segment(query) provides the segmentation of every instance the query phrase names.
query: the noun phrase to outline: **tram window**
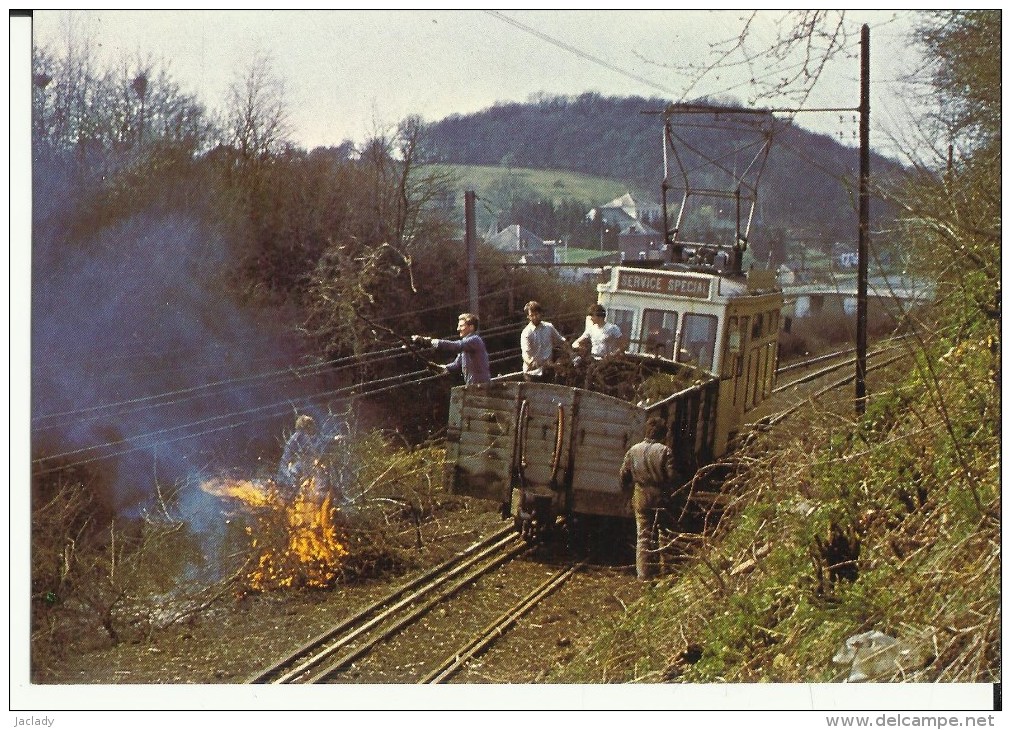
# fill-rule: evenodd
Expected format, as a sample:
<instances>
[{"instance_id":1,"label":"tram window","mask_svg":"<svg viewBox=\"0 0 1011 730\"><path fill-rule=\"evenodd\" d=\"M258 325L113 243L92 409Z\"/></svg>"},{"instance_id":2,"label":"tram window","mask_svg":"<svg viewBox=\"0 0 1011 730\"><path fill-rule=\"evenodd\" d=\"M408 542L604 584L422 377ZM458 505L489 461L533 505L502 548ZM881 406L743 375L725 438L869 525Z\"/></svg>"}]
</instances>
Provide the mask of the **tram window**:
<instances>
[{"instance_id":1,"label":"tram window","mask_svg":"<svg viewBox=\"0 0 1011 730\"><path fill-rule=\"evenodd\" d=\"M740 357L738 359L738 368L735 375L741 376L744 364L744 354L749 343L747 333L749 332L750 318L746 316L741 316L739 322L739 326L738 330L739 334ZM736 404L736 395L735 402Z\"/></svg>"},{"instance_id":2,"label":"tram window","mask_svg":"<svg viewBox=\"0 0 1011 730\"><path fill-rule=\"evenodd\" d=\"M760 312L755 318L752 327L752 331L751 333L752 339L756 339L760 337L764 334L763 327L763 316Z\"/></svg>"},{"instance_id":3,"label":"tram window","mask_svg":"<svg viewBox=\"0 0 1011 730\"><path fill-rule=\"evenodd\" d=\"M727 351L730 353L739 353L741 348L741 334L738 328L738 317L730 317L726 328L727 334Z\"/></svg>"},{"instance_id":4,"label":"tram window","mask_svg":"<svg viewBox=\"0 0 1011 730\"><path fill-rule=\"evenodd\" d=\"M736 362L737 356L740 351L740 333L738 329L738 322L737 317L729 317L726 324L725 347L722 364L723 373L723 377L729 377L733 376L736 366Z\"/></svg>"},{"instance_id":5,"label":"tram window","mask_svg":"<svg viewBox=\"0 0 1011 730\"><path fill-rule=\"evenodd\" d=\"M753 371L749 372L748 402L746 408L750 408L756 406L759 390L759 384L761 352L757 349L752 351L751 360L754 366Z\"/></svg>"},{"instance_id":6,"label":"tram window","mask_svg":"<svg viewBox=\"0 0 1011 730\"><path fill-rule=\"evenodd\" d=\"M749 397L752 390L752 383L754 379L753 372L756 368L756 352L753 350L748 353L747 360L744 369L744 386L742 392L743 409L747 410L750 406Z\"/></svg>"},{"instance_id":7,"label":"tram window","mask_svg":"<svg viewBox=\"0 0 1011 730\"><path fill-rule=\"evenodd\" d=\"M677 323L677 312L645 309L643 313L642 324L640 336L640 353L658 355L669 359L673 357L673 346L675 338Z\"/></svg>"},{"instance_id":8,"label":"tram window","mask_svg":"<svg viewBox=\"0 0 1011 730\"><path fill-rule=\"evenodd\" d=\"M768 389L769 371L771 360L769 347L766 345L762 347L762 356L760 370L760 375L756 397L756 403L762 400L766 397Z\"/></svg>"},{"instance_id":9,"label":"tram window","mask_svg":"<svg viewBox=\"0 0 1011 730\"><path fill-rule=\"evenodd\" d=\"M690 362L701 368L708 370L712 369L718 319L715 315L689 314L684 315L681 329L679 349L677 360L681 362Z\"/></svg>"},{"instance_id":10,"label":"tram window","mask_svg":"<svg viewBox=\"0 0 1011 730\"><path fill-rule=\"evenodd\" d=\"M767 368L765 378L765 384L763 398L768 398L771 394L773 383L775 377L776 361L776 351L777 345L774 341L767 344Z\"/></svg>"},{"instance_id":11,"label":"tram window","mask_svg":"<svg viewBox=\"0 0 1011 730\"><path fill-rule=\"evenodd\" d=\"M633 319L634 313L632 310L618 309L609 309L607 312L607 320L618 326L622 333L622 340L626 347L631 340Z\"/></svg>"}]
</instances>

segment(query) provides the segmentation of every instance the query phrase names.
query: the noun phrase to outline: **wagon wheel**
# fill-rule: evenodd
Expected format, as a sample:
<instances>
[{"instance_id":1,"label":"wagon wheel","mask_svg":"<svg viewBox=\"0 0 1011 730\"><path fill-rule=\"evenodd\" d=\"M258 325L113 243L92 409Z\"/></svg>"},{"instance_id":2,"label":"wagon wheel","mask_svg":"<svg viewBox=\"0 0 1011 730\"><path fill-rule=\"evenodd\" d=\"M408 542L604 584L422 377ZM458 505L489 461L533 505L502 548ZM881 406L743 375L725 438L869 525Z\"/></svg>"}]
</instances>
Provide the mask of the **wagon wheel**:
<instances>
[{"instance_id":1,"label":"wagon wheel","mask_svg":"<svg viewBox=\"0 0 1011 730\"><path fill-rule=\"evenodd\" d=\"M576 558L580 558L584 557L588 554L589 544L588 536L589 522L589 518L583 517L579 517L570 513L565 520L565 525L567 542L571 555Z\"/></svg>"}]
</instances>

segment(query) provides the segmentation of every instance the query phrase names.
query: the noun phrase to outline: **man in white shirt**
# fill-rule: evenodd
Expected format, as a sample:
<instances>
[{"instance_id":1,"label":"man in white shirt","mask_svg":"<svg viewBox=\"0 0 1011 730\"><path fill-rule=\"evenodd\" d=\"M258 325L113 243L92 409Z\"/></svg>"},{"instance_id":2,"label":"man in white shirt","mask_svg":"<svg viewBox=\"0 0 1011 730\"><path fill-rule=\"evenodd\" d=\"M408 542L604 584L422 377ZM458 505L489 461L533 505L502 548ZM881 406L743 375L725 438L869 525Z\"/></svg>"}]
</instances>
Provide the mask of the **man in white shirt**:
<instances>
[{"instance_id":1,"label":"man in white shirt","mask_svg":"<svg viewBox=\"0 0 1011 730\"><path fill-rule=\"evenodd\" d=\"M525 305L524 310L527 316L528 323L521 333L521 350L524 378L528 381L538 381L544 378L544 366L553 361L554 348L567 348L567 341L550 322L542 321L543 310L541 305L535 301L530 301Z\"/></svg>"},{"instance_id":2,"label":"man in white shirt","mask_svg":"<svg viewBox=\"0 0 1011 730\"><path fill-rule=\"evenodd\" d=\"M584 333L572 343L573 348L578 348L584 341L590 341L590 354L595 361L607 356L622 351L623 334L617 325L605 322L606 310L601 304L595 304L590 307L587 313L588 319Z\"/></svg>"}]
</instances>

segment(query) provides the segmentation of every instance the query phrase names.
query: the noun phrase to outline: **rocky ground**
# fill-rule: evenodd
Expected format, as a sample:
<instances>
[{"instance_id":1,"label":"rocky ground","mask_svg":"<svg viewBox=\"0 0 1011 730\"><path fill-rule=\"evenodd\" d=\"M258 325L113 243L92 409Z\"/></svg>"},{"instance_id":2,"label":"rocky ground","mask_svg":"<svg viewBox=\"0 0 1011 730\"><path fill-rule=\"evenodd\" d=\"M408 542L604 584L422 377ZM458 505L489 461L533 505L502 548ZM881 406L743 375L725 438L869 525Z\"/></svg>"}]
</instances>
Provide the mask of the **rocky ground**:
<instances>
[{"instance_id":1,"label":"rocky ground","mask_svg":"<svg viewBox=\"0 0 1011 730\"><path fill-rule=\"evenodd\" d=\"M97 632L79 636L77 646L70 647L59 661L35 670L34 684L91 685L240 684L282 656L427 569L505 525L493 505L469 500L464 508L438 514L422 526L422 544L410 569L383 577L325 590L278 591L241 597L229 592L209 607L171 625L115 643ZM578 577L529 614L501 640L452 681L460 683L530 683L550 681L551 672L588 647L606 623L640 595L643 587L635 579L631 552L621 551L592 561ZM417 662L391 661L380 675L349 676L348 682L414 683L418 678ZM414 646L403 651L407 655L442 659L446 649L428 645L424 631L415 631ZM528 571L552 572L557 557L546 553L534 557ZM504 610L515 601L503 596L499 610Z\"/></svg>"}]
</instances>

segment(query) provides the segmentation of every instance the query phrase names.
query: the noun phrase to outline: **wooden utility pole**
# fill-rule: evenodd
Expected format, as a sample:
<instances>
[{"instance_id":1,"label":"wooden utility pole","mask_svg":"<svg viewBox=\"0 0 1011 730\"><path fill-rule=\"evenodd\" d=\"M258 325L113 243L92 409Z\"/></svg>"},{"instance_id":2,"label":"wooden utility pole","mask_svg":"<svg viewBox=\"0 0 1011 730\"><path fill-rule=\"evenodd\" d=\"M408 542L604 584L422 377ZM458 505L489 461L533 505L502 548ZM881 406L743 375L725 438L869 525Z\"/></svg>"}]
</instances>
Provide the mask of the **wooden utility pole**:
<instances>
[{"instance_id":1,"label":"wooden utility pole","mask_svg":"<svg viewBox=\"0 0 1011 730\"><path fill-rule=\"evenodd\" d=\"M474 191L465 191L465 222L466 226L465 239L467 262L469 309L470 313L479 316L479 302L477 264L477 252L475 206L476 195Z\"/></svg>"},{"instance_id":2,"label":"wooden utility pole","mask_svg":"<svg viewBox=\"0 0 1011 730\"><path fill-rule=\"evenodd\" d=\"M861 53L859 125L860 150L859 191L858 271L857 286L857 325L855 391L855 407L857 415L862 415L866 408L867 309L869 225L869 120L870 112L869 89L869 26L865 24L861 29Z\"/></svg>"}]
</instances>

